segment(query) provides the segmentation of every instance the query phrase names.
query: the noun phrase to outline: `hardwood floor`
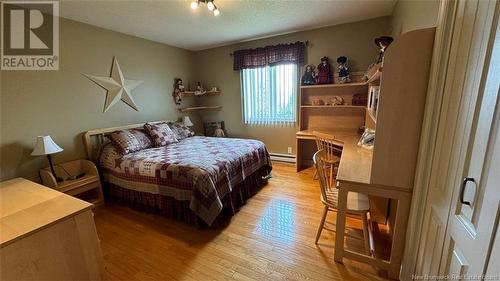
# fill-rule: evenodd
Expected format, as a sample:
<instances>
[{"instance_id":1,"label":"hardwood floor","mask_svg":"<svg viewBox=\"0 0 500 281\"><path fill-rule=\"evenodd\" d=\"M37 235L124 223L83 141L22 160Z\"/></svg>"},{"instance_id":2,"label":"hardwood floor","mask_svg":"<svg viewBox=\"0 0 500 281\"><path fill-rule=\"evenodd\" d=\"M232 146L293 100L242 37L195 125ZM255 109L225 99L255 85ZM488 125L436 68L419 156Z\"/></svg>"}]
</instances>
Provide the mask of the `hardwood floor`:
<instances>
[{"instance_id":1,"label":"hardwood floor","mask_svg":"<svg viewBox=\"0 0 500 281\"><path fill-rule=\"evenodd\" d=\"M155 215L138 212L122 206L108 205L95 209L95 220L104 256L106 280L291 280L385 280L380 272L369 266L357 262L345 261L344 265L333 262L334 232L324 230L318 245L313 244L321 216L322 206L319 197L318 181L312 181L313 169L308 169L296 174L294 165L275 163L273 169L273 177L261 191L249 200L231 220L228 225L215 230L207 229L199 230L181 223ZM348 218L347 248L363 251L361 220ZM386 238L386 231L380 230L376 238L383 243L377 250L383 251ZM330 212L327 221L335 224L335 214Z\"/></svg>"}]
</instances>

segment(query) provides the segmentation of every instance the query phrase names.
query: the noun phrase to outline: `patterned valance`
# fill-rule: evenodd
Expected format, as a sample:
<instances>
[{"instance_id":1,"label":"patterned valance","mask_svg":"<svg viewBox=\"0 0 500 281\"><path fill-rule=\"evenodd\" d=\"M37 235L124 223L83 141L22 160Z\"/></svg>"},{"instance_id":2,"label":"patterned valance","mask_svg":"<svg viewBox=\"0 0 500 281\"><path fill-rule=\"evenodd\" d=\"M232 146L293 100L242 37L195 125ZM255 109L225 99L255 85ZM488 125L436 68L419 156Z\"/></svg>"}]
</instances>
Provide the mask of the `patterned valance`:
<instances>
[{"instance_id":1,"label":"patterned valance","mask_svg":"<svg viewBox=\"0 0 500 281\"><path fill-rule=\"evenodd\" d=\"M233 55L234 59L233 70L240 70L250 68L262 67L268 65L274 65L288 63L303 64L305 60L306 43L302 42L295 42L295 43L275 45L252 49L236 50Z\"/></svg>"}]
</instances>

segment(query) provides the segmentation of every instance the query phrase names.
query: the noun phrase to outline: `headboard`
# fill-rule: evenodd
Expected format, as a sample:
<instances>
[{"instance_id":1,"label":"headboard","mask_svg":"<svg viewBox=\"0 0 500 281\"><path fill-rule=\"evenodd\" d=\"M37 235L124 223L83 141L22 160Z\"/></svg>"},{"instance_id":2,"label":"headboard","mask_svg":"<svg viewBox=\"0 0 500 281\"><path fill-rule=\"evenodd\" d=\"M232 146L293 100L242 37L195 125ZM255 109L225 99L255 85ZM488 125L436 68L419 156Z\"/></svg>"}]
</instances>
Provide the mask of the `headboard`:
<instances>
[{"instance_id":1,"label":"headboard","mask_svg":"<svg viewBox=\"0 0 500 281\"><path fill-rule=\"evenodd\" d=\"M156 124L154 123L170 122L174 122L169 120L162 120L158 121L154 121L142 123L126 125L114 127L98 129L90 130L83 133L83 140L86 151L87 157L90 161L97 162L98 158L103 147L107 143L105 137L106 135L116 131L137 128L142 128L145 123Z\"/></svg>"}]
</instances>

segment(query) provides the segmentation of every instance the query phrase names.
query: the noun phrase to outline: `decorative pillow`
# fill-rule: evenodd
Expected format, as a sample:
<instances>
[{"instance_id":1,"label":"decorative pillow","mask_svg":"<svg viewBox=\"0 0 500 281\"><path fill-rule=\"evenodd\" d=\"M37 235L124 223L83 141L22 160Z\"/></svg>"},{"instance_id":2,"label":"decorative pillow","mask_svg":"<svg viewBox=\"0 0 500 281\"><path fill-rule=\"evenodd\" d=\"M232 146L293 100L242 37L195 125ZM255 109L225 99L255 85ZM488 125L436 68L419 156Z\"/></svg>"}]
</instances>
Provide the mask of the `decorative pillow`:
<instances>
[{"instance_id":1,"label":"decorative pillow","mask_svg":"<svg viewBox=\"0 0 500 281\"><path fill-rule=\"evenodd\" d=\"M177 122L173 123L169 123L169 125L172 130L176 135L178 140L180 140L185 139L185 138L194 136L195 134L194 132L182 123L180 122Z\"/></svg>"},{"instance_id":2,"label":"decorative pillow","mask_svg":"<svg viewBox=\"0 0 500 281\"><path fill-rule=\"evenodd\" d=\"M149 137L143 129L132 129L128 130L123 130L112 133L107 136L119 151L121 154L126 154L144 149L152 147L153 143Z\"/></svg>"},{"instance_id":3,"label":"decorative pillow","mask_svg":"<svg viewBox=\"0 0 500 281\"><path fill-rule=\"evenodd\" d=\"M172 143L176 143L179 141L176 137L176 135L171 129L167 123L162 123L154 124L146 123L145 125L144 123L144 128L149 135L152 139L155 147L158 147L167 145Z\"/></svg>"}]
</instances>

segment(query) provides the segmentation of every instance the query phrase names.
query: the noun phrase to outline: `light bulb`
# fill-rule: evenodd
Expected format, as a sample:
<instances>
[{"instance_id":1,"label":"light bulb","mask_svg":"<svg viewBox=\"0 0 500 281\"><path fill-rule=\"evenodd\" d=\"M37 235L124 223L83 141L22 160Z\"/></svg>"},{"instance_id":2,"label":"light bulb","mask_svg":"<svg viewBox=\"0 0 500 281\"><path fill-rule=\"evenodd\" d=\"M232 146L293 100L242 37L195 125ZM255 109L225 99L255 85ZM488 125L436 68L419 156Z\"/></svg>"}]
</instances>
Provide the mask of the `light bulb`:
<instances>
[{"instance_id":1,"label":"light bulb","mask_svg":"<svg viewBox=\"0 0 500 281\"><path fill-rule=\"evenodd\" d=\"M216 16L220 15L220 12L216 7L214 11L213 10L214 16Z\"/></svg>"},{"instance_id":2,"label":"light bulb","mask_svg":"<svg viewBox=\"0 0 500 281\"><path fill-rule=\"evenodd\" d=\"M208 10L213 11L215 7L215 4L214 6L213 1L209 1L208 0L207 5Z\"/></svg>"},{"instance_id":3,"label":"light bulb","mask_svg":"<svg viewBox=\"0 0 500 281\"><path fill-rule=\"evenodd\" d=\"M193 10L196 9L197 9L198 5L199 5L198 1L192 1L190 5Z\"/></svg>"}]
</instances>

